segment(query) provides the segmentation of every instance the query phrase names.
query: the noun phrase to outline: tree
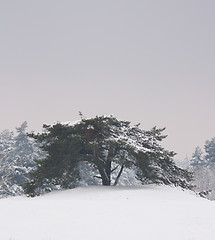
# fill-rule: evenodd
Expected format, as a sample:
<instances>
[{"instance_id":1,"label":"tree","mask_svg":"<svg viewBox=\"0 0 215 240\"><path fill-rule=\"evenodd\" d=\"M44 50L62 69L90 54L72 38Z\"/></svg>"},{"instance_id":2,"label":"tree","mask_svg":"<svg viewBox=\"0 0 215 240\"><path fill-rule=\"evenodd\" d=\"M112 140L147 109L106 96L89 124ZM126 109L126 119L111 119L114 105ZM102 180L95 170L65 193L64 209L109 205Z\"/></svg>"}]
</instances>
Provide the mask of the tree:
<instances>
[{"instance_id":1,"label":"tree","mask_svg":"<svg viewBox=\"0 0 215 240\"><path fill-rule=\"evenodd\" d=\"M214 192L215 186L215 138L210 139L212 140L207 140L205 143L205 157L200 149L201 148L197 147L192 157L190 169L193 171L194 175L194 180L195 190L201 192L208 192L207 198L214 200L215 198L215 190Z\"/></svg>"},{"instance_id":2,"label":"tree","mask_svg":"<svg viewBox=\"0 0 215 240\"><path fill-rule=\"evenodd\" d=\"M209 164L210 163L215 163L215 138L210 139L212 140L207 140L205 143L205 149L206 155L205 157Z\"/></svg>"},{"instance_id":3,"label":"tree","mask_svg":"<svg viewBox=\"0 0 215 240\"><path fill-rule=\"evenodd\" d=\"M197 146L195 149L194 153L192 155L192 159L189 161L192 163L189 163L193 166L202 165L206 164L206 161L204 155L203 157L203 153L200 147Z\"/></svg>"},{"instance_id":4,"label":"tree","mask_svg":"<svg viewBox=\"0 0 215 240\"><path fill-rule=\"evenodd\" d=\"M10 151L12 146L14 143L14 136L13 132L10 132L9 130L5 130L0 133L0 159L9 151Z\"/></svg>"},{"instance_id":5,"label":"tree","mask_svg":"<svg viewBox=\"0 0 215 240\"><path fill-rule=\"evenodd\" d=\"M22 185L28 179L28 174L35 166L34 158L38 158L37 159L43 156L43 154L37 144L33 139L28 137L26 133L27 125L26 121L21 124L21 127L16 128L17 132L17 136L13 138L12 144L9 144L10 147L5 152L1 160L0 165L0 195L2 196L15 195L19 195L23 193ZM2 142L7 142L9 138L8 137ZM8 135L13 137L13 134Z\"/></svg>"},{"instance_id":6,"label":"tree","mask_svg":"<svg viewBox=\"0 0 215 240\"><path fill-rule=\"evenodd\" d=\"M98 174L93 177L101 180L102 185L106 186L113 185L117 185L122 173L126 169L133 169L138 179L143 183L155 183L174 184L186 188L190 187L189 182L192 177L190 173L177 167L173 161L174 152L165 150L159 143L167 136L162 135L163 129L157 129L155 126L151 131L140 130L139 125L131 126L129 121L120 121L113 117L106 117L102 116L89 119L84 119L73 125L58 123L52 126L44 125L44 133L33 134L29 135L39 143L42 144L41 149L47 153L46 158L37 161L37 168L30 173L31 180L27 182L24 188L25 193L33 196L44 191L49 191L55 187L69 188L76 187L80 179L80 171L79 169L80 163L85 163Z\"/></svg>"}]
</instances>

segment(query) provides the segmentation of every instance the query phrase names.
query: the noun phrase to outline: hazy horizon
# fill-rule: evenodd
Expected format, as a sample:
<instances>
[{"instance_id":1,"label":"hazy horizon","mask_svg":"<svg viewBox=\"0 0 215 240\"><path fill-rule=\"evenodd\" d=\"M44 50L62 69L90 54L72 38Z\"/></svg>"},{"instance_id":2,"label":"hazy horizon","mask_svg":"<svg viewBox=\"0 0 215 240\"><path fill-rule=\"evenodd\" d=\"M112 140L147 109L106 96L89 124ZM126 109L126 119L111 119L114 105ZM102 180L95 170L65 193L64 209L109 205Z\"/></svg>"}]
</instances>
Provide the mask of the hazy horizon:
<instances>
[{"instance_id":1,"label":"hazy horizon","mask_svg":"<svg viewBox=\"0 0 215 240\"><path fill-rule=\"evenodd\" d=\"M0 41L1 65L0 75L1 79L1 110L0 131L7 129L13 130L26 120L30 130L40 131L44 123L52 124L56 121L74 121L80 118L77 112L81 111L86 117L94 117L98 115L113 115L120 119L131 121L132 124L141 123L141 128L150 130L153 126L166 127L165 132L168 136L164 143L165 147L178 153L178 158L182 159L191 155L197 145L203 148L205 140L215 137L215 115L213 108L215 97L214 93L215 85L215 70L214 66L215 54L215 28L214 1L184 1L114 0L90 0L72 1L64 0L60 2L55 0L35 1L24 0L16 1L0 1L0 19L1 37Z\"/></svg>"}]
</instances>

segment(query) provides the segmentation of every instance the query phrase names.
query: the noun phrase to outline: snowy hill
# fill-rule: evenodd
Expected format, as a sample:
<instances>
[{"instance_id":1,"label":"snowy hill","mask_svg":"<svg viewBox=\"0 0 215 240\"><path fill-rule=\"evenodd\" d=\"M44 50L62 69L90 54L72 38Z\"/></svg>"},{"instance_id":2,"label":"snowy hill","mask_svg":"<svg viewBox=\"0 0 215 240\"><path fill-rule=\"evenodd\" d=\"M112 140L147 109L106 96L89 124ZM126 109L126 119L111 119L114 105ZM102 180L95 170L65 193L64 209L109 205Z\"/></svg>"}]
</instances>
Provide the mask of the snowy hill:
<instances>
[{"instance_id":1,"label":"snowy hill","mask_svg":"<svg viewBox=\"0 0 215 240\"><path fill-rule=\"evenodd\" d=\"M21 197L12 197L0 200L0 207L1 217L0 224L1 228L0 239L5 240L94 240L100 239L105 240L123 239L170 240L212 240L215 236L215 202L210 201L196 196L193 193L170 187L149 185L150 186L128 187L82 187L71 190L57 191L41 196L33 198Z\"/></svg>"}]
</instances>

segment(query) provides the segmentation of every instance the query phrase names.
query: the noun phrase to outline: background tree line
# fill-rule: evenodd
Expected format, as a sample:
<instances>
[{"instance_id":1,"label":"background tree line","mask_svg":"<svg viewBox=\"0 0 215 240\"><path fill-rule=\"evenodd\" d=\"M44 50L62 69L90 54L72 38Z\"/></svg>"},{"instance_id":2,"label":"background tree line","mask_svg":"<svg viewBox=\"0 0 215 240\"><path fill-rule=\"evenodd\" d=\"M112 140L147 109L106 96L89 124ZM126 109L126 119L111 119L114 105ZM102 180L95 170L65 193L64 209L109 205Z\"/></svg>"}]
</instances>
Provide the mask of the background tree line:
<instances>
[{"instance_id":1,"label":"background tree line","mask_svg":"<svg viewBox=\"0 0 215 240\"><path fill-rule=\"evenodd\" d=\"M208 198L214 201L215 197L215 138L210 139L212 140L207 140L205 143L204 148L204 152L201 148L197 146L195 149L194 153L192 155L191 159L188 159L188 164L189 164L188 168L189 170L194 172L194 184L197 191L204 192L206 193Z\"/></svg>"}]
</instances>

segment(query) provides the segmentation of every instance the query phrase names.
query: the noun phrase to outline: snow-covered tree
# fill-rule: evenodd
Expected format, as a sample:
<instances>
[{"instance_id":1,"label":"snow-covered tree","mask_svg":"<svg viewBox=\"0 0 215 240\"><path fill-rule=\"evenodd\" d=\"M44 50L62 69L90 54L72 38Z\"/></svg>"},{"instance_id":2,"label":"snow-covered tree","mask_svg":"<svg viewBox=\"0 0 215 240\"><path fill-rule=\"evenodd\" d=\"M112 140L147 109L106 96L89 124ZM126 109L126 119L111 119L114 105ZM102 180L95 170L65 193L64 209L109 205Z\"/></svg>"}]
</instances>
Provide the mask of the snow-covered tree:
<instances>
[{"instance_id":1,"label":"snow-covered tree","mask_svg":"<svg viewBox=\"0 0 215 240\"><path fill-rule=\"evenodd\" d=\"M13 132L8 131L10 130L5 130L0 133L0 158L2 158L7 152L11 150L11 148L14 143L14 136Z\"/></svg>"},{"instance_id":2,"label":"snow-covered tree","mask_svg":"<svg viewBox=\"0 0 215 240\"><path fill-rule=\"evenodd\" d=\"M197 146L195 149L194 154L193 152L192 157L190 161L192 163L190 163L192 166L203 165L207 163L204 156L203 157L203 153L200 147Z\"/></svg>"},{"instance_id":3,"label":"snow-covered tree","mask_svg":"<svg viewBox=\"0 0 215 240\"><path fill-rule=\"evenodd\" d=\"M190 170L194 172L194 179L193 184L194 186L194 190L200 193L208 193L207 198L213 200L215 199L215 177L215 164L213 163L206 165L200 165L192 166L192 168Z\"/></svg>"},{"instance_id":4,"label":"snow-covered tree","mask_svg":"<svg viewBox=\"0 0 215 240\"><path fill-rule=\"evenodd\" d=\"M206 156L205 155L206 160L210 163L215 163L215 138L210 139L212 140L207 140L205 144L205 148Z\"/></svg>"},{"instance_id":5,"label":"snow-covered tree","mask_svg":"<svg viewBox=\"0 0 215 240\"><path fill-rule=\"evenodd\" d=\"M191 166L190 164L190 169L194 174L193 182L194 188L197 192L205 192L209 193L206 197L214 201L215 197L215 138L213 138L209 141L208 139L205 143L205 149L206 155L203 154L202 150L198 147L196 147L195 151L192 156L192 159L190 160Z\"/></svg>"},{"instance_id":6,"label":"snow-covered tree","mask_svg":"<svg viewBox=\"0 0 215 240\"><path fill-rule=\"evenodd\" d=\"M120 121L113 117L105 117L103 116L90 119L84 119L82 118L80 122L73 125L67 125L58 123L52 126L44 125L45 132L30 135L42 145L42 148L47 154L46 158L37 162L37 168L31 172L31 180L25 185L25 192L30 195L38 194L42 191L50 190L57 185L64 188L68 188L75 187L81 179L80 172L80 163L85 164L84 167L90 170L89 176L93 171L93 179L98 178L103 185L109 186L118 184L120 179L125 171L133 170L137 179L144 183L155 183L174 184L186 188L190 187L189 182L191 178L191 174L187 171L177 167L173 161L174 152L168 151L163 148L160 143L166 136L162 135L163 129L158 129L155 127L149 131L141 130L138 125L134 126L130 126L130 122L124 121Z\"/></svg>"},{"instance_id":7,"label":"snow-covered tree","mask_svg":"<svg viewBox=\"0 0 215 240\"><path fill-rule=\"evenodd\" d=\"M1 160L0 165L0 196L17 195L23 193L22 186L28 177L29 172L35 165L34 159L38 159L43 155L38 145L33 139L28 137L26 133L27 122L23 122L20 127L16 128L17 132L17 136L13 138L13 143L11 144L9 149L4 155Z\"/></svg>"}]
</instances>

